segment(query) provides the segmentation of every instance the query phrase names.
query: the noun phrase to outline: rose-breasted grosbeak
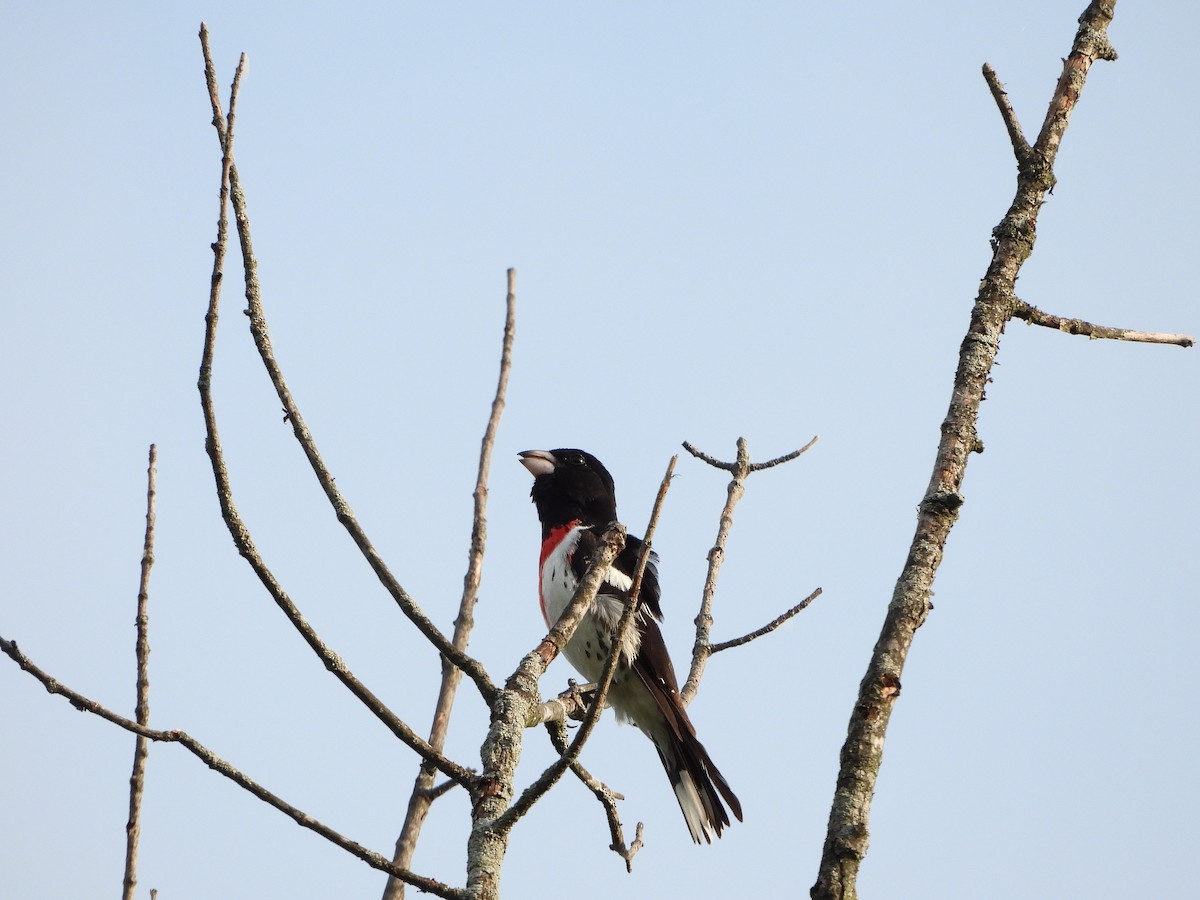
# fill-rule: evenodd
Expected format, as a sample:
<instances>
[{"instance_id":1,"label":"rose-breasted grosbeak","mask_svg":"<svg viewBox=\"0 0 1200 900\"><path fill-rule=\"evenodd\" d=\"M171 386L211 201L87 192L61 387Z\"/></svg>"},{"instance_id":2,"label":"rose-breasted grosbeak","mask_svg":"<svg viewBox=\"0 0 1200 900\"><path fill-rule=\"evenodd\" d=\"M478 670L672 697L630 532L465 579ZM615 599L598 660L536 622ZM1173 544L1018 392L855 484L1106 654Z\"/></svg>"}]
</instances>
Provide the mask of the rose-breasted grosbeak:
<instances>
[{"instance_id":1,"label":"rose-breasted grosbeak","mask_svg":"<svg viewBox=\"0 0 1200 900\"><path fill-rule=\"evenodd\" d=\"M679 695L677 679L656 620L662 619L656 555L652 553L644 574L638 600L639 609L621 649L619 663L607 697L619 721L630 721L653 741L670 781L694 842L709 841L731 823L722 798L739 821L743 818L740 803L698 739ZM548 626L552 626L568 605L606 526L617 520L614 479L593 455L574 449L524 451L518 456L535 479L531 492L542 527L539 584L541 610ZM608 571L599 593L563 652L568 660L588 681L598 682L610 653L615 627L622 613L642 543L641 539L628 535L624 548Z\"/></svg>"}]
</instances>

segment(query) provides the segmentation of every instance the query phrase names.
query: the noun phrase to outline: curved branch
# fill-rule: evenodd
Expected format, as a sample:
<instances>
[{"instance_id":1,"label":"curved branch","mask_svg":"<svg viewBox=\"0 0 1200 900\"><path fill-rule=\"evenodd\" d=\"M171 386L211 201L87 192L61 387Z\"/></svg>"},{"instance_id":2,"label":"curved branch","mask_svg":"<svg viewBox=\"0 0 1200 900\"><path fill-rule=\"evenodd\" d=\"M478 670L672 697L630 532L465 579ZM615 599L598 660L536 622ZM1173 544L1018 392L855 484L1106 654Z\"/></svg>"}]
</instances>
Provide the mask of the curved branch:
<instances>
[{"instance_id":1,"label":"curved branch","mask_svg":"<svg viewBox=\"0 0 1200 900\"><path fill-rule=\"evenodd\" d=\"M227 247L227 199L229 192L240 193L234 180L236 169L232 161L234 114L237 90L247 60L243 53L231 92L229 117L222 117L219 97L215 91L216 79L206 28L202 27L200 34L216 127L222 136L223 159L217 241L213 244L214 262L206 324L206 334L198 382L207 436L206 447L213 470L222 516L240 553L289 620L329 670L402 741L447 776L469 788L473 782L473 773L443 756L404 723L350 671L342 659L324 643L285 592L259 554L249 530L237 510L219 436L211 387L224 259Z\"/></svg>"},{"instance_id":2,"label":"curved branch","mask_svg":"<svg viewBox=\"0 0 1200 900\"><path fill-rule=\"evenodd\" d=\"M822 589L818 587L811 594L791 608L765 625L743 636L709 645L708 650L710 655L741 646L775 631L775 630L808 607L816 598L822 594Z\"/></svg>"},{"instance_id":3,"label":"curved branch","mask_svg":"<svg viewBox=\"0 0 1200 900\"><path fill-rule=\"evenodd\" d=\"M180 744L211 769L291 818L298 824L316 833L373 867L412 884L419 889L450 900L465 900L466 894L460 890L393 865L387 858L344 836L266 789L186 733L180 730L162 731L128 719L108 709L97 702L67 687L34 664L18 647L15 641L9 641L0 636L0 650L43 685L49 693L63 696L75 709L95 715L142 738L158 742Z\"/></svg>"},{"instance_id":4,"label":"curved branch","mask_svg":"<svg viewBox=\"0 0 1200 900\"><path fill-rule=\"evenodd\" d=\"M251 332L265 367L285 411L285 420L291 423L294 433L338 518L380 581L403 612L438 651L473 680L486 701L491 702L497 690L480 663L453 645L428 617L392 574L360 525L323 461L286 382L274 354L263 307L245 199L236 166L232 161L233 101L227 126L222 124L219 97L213 88L215 77L206 29L202 28L201 37L215 125L224 154L223 167L229 186L228 195L232 204L243 260L245 288ZM245 63L243 55L239 76Z\"/></svg>"}]
</instances>

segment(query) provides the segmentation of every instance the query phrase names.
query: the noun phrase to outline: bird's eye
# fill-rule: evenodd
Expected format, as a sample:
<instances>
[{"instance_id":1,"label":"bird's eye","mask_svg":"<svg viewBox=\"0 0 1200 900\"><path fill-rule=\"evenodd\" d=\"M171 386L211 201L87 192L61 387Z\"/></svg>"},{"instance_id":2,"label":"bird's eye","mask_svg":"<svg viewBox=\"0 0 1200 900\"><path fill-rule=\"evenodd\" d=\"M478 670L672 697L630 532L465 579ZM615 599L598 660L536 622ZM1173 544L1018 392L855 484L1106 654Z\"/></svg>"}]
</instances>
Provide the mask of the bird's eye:
<instances>
[{"instance_id":1,"label":"bird's eye","mask_svg":"<svg viewBox=\"0 0 1200 900\"><path fill-rule=\"evenodd\" d=\"M574 453L569 456L567 461L572 465L583 465L585 461L583 455L579 453Z\"/></svg>"}]
</instances>

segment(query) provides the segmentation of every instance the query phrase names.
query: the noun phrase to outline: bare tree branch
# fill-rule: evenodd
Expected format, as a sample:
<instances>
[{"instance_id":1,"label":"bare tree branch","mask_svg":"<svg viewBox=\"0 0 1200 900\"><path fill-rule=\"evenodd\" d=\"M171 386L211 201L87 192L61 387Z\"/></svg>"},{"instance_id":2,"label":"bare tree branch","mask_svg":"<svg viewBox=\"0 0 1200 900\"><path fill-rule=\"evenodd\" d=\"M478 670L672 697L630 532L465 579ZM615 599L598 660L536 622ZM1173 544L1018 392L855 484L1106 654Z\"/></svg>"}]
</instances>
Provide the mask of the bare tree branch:
<instances>
[{"instance_id":1,"label":"bare tree branch","mask_svg":"<svg viewBox=\"0 0 1200 900\"><path fill-rule=\"evenodd\" d=\"M151 444L148 453L146 523L137 602L136 675L136 718L139 725L147 726L149 719L149 690L148 667L149 656L148 621L149 580L154 561L154 537L156 510L156 445ZM126 829L127 834L125 868L123 882L123 900L134 900L137 881L137 856L140 833L140 816L148 747L148 739L139 734L135 739L135 750L130 781L129 812Z\"/></svg>"},{"instance_id":2,"label":"bare tree branch","mask_svg":"<svg viewBox=\"0 0 1200 900\"><path fill-rule=\"evenodd\" d=\"M401 878L419 889L450 900L465 900L466 895L463 891L395 866L386 857L351 840L269 791L185 732L179 730L163 731L153 729L115 713L93 700L69 688L37 666L18 648L17 643L0 637L0 650L43 685L49 693L63 696L77 710L93 714L132 733L153 741L180 744L211 769L293 819L297 824L318 834L373 867L395 877Z\"/></svg>"},{"instance_id":3,"label":"bare tree branch","mask_svg":"<svg viewBox=\"0 0 1200 900\"><path fill-rule=\"evenodd\" d=\"M953 391L929 484L919 508L915 534L850 717L817 880L809 893L814 900L855 900L857 875L868 845L868 817L878 775L888 721L901 688L901 673L915 633L930 612L932 587L948 536L963 502L960 491L969 455L981 446L977 430L980 403L993 366L1004 326L1020 307L1014 288L1019 271L1034 249L1038 211L1055 182L1053 165L1064 133L1092 64L1098 59L1113 60L1117 56L1107 36L1116 0L1093 0L1079 19L1080 26L1052 97L1039 136L1023 160L1019 141L1013 140L1019 171L1014 201L992 235L993 256L972 310L969 328L961 346ZM1012 139L1015 117L1006 113L1007 101L998 97L994 78L988 79Z\"/></svg>"},{"instance_id":4,"label":"bare tree branch","mask_svg":"<svg viewBox=\"0 0 1200 900\"><path fill-rule=\"evenodd\" d=\"M612 839L610 849L617 853L625 861L627 872L632 872L632 859L642 847L643 823L638 821L634 843L626 845L616 803L625 798L598 779L576 760L570 763L571 771L593 794L600 803L605 814ZM557 752L565 755L568 751L568 742L566 724L562 718L546 721L546 729Z\"/></svg>"},{"instance_id":5,"label":"bare tree branch","mask_svg":"<svg viewBox=\"0 0 1200 900\"><path fill-rule=\"evenodd\" d=\"M749 467L749 472L753 473L767 469L792 461L813 447L819 439L819 435L815 435L807 444L796 450L784 455L762 463L752 463Z\"/></svg>"},{"instance_id":6,"label":"bare tree branch","mask_svg":"<svg viewBox=\"0 0 1200 900\"><path fill-rule=\"evenodd\" d=\"M746 480L750 473L770 468L793 460L815 445L819 437L814 436L806 445L792 452L763 463L754 464L750 462L746 438L738 438L736 459L731 462L723 462L701 451L686 441L682 446L695 457L714 467L731 473L734 477L727 488L727 500L720 517L717 538L708 555L708 569L702 593L700 609L695 621L696 630L689 674L681 691L681 699L685 707L695 698L707 662L713 651L710 645L710 635L713 622L712 609L718 575L725 555L725 548L733 520L733 511L744 493ZM803 605L790 614L785 613L778 624L802 610Z\"/></svg>"},{"instance_id":7,"label":"bare tree branch","mask_svg":"<svg viewBox=\"0 0 1200 900\"><path fill-rule=\"evenodd\" d=\"M447 780L440 784L432 787L426 790L426 794L429 796L430 800L435 800L448 793L455 788L460 787L455 781Z\"/></svg>"},{"instance_id":8,"label":"bare tree branch","mask_svg":"<svg viewBox=\"0 0 1200 900\"><path fill-rule=\"evenodd\" d=\"M709 645L709 655L744 645L756 639L774 631L780 626L807 608L822 592L822 588L816 588L811 594L794 606L767 624L747 634L737 638Z\"/></svg>"},{"instance_id":9,"label":"bare tree branch","mask_svg":"<svg viewBox=\"0 0 1200 900\"><path fill-rule=\"evenodd\" d=\"M533 717L526 723L530 728L540 724L548 724L569 719L576 721L582 720L591 704L591 700L597 684L579 684L573 679L569 678L567 688L555 697L542 703L537 710L533 711Z\"/></svg>"},{"instance_id":10,"label":"bare tree branch","mask_svg":"<svg viewBox=\"0 0 1200 900\"><path fill-rule=\"evenodd\" d=\"M512 350L514 341L516 304L515 286L516 270L511 268L507 272L506 315L498 381L482 443L474 499L474 516L467 572L464 578L464 589L452 639L454 647L465 651L474 622L473 612L477 599L486 540L486 510L489 470L496 434L503 409L512 361ZM401 831L396 843L393 863L406 869L410 865L422 827L432 803L440 794L432 791L435 771L426 764L418 772ZM442 676L428 743L439 752L443 750L453 705L462 670L443 658ZM388 879L382 900L399 900L404 897L405 884L397 879Z\"/></svg>"},{"instance_id":11,"label":"bare tree branch","mask_svg":"<svg viewBox=\"0 0 1200 900\"><path fill-rule=\"evenodd\" d=\"M263 306L244 193L241 187L237 166L232 161L232 115L226 125L221 118L219 95L210 86L210 100L213 104L214 122L225 157L224 167L229 186L228 196L232 204L242 253L250 329L261 358L285 411L285 420L292 424L293 431L338 518L383 585L403 612L440 653L464 671L476 684L485 700L491 701L496 690L485 670L479 662L453 646L394 577L368 538L317 451L315 442L290 392L274 354ZM211 86L216 82L206 27L202 27L200 34L206 69L206 78Z\"/></svg>"},{"instance_id":12,"label":"bare tree branch","mask_svg":"<svg viewBox=\"0 0 1200 900\"><path fill-rule=\"evenodd\" d=\"M207 436L206 447L213 469L222 516L238 549L277 604L328 669L378 718L403 742L450 778L469 788L473 783L473 773L443 756L400 719L350 671L343 660L324 643L285 592L259 554L249 530L237 510L219 436L212 390L212 376L224 259L227 248L227 198L230 193L241 196L235 180L236 167L232 161L236 92L247 60L243 53L231 92L229 117L222 117L219 98L215 90L216 78L206 29L202 26L200 35L216 126L222 138L223 159L217 241L213 244L214 263L206 325L206 335L198 382Z\"/></svg>"},{"instance_id":13,"label":"bare tree branch","mask_svg":"<svg viewBox=\"0 0 1200 900\"><path fill-rule=\"evenodd\" d=\"M1062 318L1048 313L1017 299L1012 316L1025 320L1029 325L1038 325L1058 330L1068 334L1086 336L1091 340L1106 339L1174 345L1186 348L1194 346L1195 340L1189 335L1145 332L1095 325L1079 319Z\"/></svg>"},{"instance_id":14,"label":"bare tree branch","mask_svg":"<svg viewBox=\"0 0 1200 900\"><path fill-rule=\"evenodd\" d=\"M985 63L982 68L984 77L997 105L1009 135L1013 150L1019 165L1024 165L1028 159L1032 149L1025 138L1015 112L1003 87L993 67L989 64Z\"/></svg>"}]
</instances>

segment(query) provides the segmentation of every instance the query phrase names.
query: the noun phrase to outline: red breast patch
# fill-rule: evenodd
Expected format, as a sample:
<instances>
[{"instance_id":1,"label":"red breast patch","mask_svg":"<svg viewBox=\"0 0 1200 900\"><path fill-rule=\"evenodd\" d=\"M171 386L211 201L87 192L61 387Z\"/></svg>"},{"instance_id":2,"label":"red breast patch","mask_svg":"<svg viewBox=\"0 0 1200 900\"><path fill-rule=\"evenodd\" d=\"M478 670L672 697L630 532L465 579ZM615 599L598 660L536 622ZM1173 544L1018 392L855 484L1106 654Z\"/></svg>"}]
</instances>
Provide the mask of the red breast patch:
<instances>
[{"instance_id":1,"label":"red breast patch","mask_svg":"<svg viewBox=\"0 0 1200 900\"><path fill-rule=\"evenodd\" d=\"M547 560L567 537L575 527L579 525L581 520L576 519L563 525L554 527L542 542L539 559L538 571L539 583L539 602L543 617L551 625L547 617L542 582L542 574L544 566Z\"/></svg>"}]
</instances>

